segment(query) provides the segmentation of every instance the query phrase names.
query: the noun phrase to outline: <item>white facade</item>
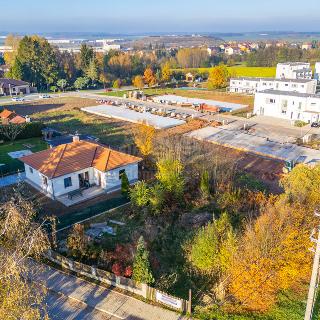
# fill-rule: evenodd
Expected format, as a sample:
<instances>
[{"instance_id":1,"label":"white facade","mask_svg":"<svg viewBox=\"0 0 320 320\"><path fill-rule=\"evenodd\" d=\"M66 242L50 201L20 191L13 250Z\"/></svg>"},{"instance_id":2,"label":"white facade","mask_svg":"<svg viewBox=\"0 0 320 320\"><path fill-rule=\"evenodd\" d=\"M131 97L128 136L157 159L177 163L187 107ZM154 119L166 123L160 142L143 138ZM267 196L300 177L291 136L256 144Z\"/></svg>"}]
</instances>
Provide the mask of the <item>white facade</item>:
<instances>
[{"instance_id":1,"label":"white facade","mask_svg":"<svg viewBox=\"0 0 320 320\"><path fill-rule=\"evenodd\" d=\"M138 180L138 163L134 163L128 165L116 168L106 172L102 172L92 167L65 175L51 179L45 176L38 171L26 164L24 165L26 174L27 182L29 181L45 194L52 198L60 196L76 190L80 189L80 180L79 175L87 176L90 185L94 184L109 192L117 190L121 188L121 173L125 172L131 184ZM68 182L66 185L66 178Z\"/></svg>"},{"instance_id":2,"label":"white facade","mask_svg":"<svg viewBox=\"0 0 320 320\"><path fill-rule=\"evenodd\" d=\"M276 78L281 79L312 79L312 70L310 66L310 63L296 62L288 62L286 63L278 63L277 65L276 74Z\"/></svg>"},{"instance_id":3,"label":"white facade","mask_svg":"<svg viewBox=\"0 0 320 320\"><path fill-rule=\"evenodd\" d=\"M283 91L305 93L312 94L316 93L317 82L316 80L298 79L294 80L290 79L284 79L262 78L250 78L245 77L241 78L230 78L230 92L239 93L253 94L260 91L271 89Z\"/></svg>"},{"instance_id":4,"label":"white facade","mask_svg":"<svg viewBox=\"0 0 320 320\"><path fill-rule=\"evenodd\" d=\"M317 62L315 65L315 74L314 78L319 82L320 82L320 62Z\"/></svg>"},{"instance_id":5,"label":"white facade","mask_svg":"<svg viewBox=\"0 0 320 320\"><path fill-rule=\"evenodd\" d=\"M254 113L258 115L262 115L280 118L294 121L297 120L301 120L309 123L316 122L320 122L320 96L316 95L305 94L299 93L292 93L281 91L271 90L267 90L262 92L257 92L255 96L254 109Z\"/></svg>"}]
</instances>

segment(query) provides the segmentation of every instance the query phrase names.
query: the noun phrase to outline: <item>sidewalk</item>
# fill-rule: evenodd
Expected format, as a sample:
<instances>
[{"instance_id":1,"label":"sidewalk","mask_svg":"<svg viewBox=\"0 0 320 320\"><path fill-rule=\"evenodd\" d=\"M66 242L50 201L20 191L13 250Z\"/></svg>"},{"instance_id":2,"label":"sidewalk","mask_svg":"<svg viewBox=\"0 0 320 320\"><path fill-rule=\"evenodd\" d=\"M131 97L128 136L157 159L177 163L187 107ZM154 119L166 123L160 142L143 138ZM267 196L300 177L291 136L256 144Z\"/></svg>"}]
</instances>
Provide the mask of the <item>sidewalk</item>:
<instances>
[{"instance_id":1,"label":"sidewalk","mask_svg":"<svg viewBox=\"0 0 320 320\"><path fill-rule=\"evenodd\" d=\"M90 283L84 280L50 267L44 265L43 268L33 280L36 281L44 281L47 288L53 292L63 295L79 303L84 303L89 308L93 308L94 310L105 314L107 319L157 320L161 319L166 320L176 320L181 319L185 320L188 319L172 311L148 304L132 297L105 288L101 286ZM52 298L47 300L50 309L50 304L54 302Z\"/></svg>"}]
</instances>

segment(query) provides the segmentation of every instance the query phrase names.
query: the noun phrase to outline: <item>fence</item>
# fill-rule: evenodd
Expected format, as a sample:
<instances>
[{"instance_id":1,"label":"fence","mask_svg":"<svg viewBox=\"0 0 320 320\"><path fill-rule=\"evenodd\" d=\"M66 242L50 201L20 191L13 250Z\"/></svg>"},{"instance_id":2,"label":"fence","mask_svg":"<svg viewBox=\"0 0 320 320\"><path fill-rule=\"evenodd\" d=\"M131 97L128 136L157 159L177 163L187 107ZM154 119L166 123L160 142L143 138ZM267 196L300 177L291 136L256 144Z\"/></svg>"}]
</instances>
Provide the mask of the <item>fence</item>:
<instances>
[{"instance_id":1,"label":"fence","mask_svg":"<svg viewBox=\"0 0 320 320\"><path fill-rule=\"evenodd\" d=\"M49 260L59 265L65 269L72 271L91 279L97 280L101 282L141 296L145 299L160 303L179 312L186 312L191 310L191 302L170 295L147 285L138 283L130 279L120 276L116 276L115 274L69 259L50 249L45 256Z\"/></svg>"}]
</instances>

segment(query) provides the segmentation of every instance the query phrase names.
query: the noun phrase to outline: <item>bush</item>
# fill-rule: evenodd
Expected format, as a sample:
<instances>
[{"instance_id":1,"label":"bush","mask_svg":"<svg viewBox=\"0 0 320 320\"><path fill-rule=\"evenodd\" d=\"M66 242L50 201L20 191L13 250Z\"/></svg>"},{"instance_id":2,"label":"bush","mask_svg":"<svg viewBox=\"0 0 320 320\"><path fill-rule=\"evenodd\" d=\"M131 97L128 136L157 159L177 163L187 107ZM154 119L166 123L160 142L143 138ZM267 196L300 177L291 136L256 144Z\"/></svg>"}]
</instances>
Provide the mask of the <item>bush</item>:
<instances>
[{"instance_id":1,"label":"bush","mask_svg":"<svg viewBox=\"0 0 320 320\"><path fill-rule=\"evenodd\" d=\"M299 127L303 127L308 124L308 123L301 120L297 120L294 122L294 126Z\"/></svg>"}]
</instances>

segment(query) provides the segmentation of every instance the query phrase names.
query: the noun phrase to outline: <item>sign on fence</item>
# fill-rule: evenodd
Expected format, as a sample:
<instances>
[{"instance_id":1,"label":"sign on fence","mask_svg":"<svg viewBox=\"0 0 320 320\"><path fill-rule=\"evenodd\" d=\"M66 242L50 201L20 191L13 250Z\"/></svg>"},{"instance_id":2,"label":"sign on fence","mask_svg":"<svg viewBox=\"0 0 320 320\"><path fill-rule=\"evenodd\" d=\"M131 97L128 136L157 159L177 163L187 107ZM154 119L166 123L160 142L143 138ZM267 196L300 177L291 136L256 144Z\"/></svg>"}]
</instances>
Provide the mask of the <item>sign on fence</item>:
<instances>
[{"instance_id":1,"label":"sign on fence","mask_svg":"<svg viewBox=\"0 0 320 320\"><path fill-rule=\"evenodd\" d=\"M182 306L182 303L180 299L176 299L170 296L164 294L158 291L156 291L156 301L159 302L160 302L174 308L181 310Z\"/></svg>"}]
</instances>

